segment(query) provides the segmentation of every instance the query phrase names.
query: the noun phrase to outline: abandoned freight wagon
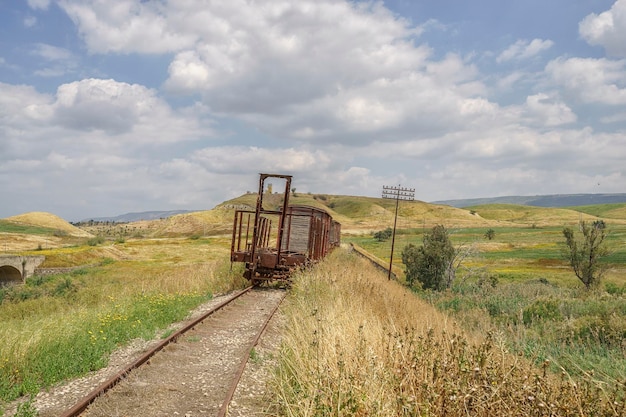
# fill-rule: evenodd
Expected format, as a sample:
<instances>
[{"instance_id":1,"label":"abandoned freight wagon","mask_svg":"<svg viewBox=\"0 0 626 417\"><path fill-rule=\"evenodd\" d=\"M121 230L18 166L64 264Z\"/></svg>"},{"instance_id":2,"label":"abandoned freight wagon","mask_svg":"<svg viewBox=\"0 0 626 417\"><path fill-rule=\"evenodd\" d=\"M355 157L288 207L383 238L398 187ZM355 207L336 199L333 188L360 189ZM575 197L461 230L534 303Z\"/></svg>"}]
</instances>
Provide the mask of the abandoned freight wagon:
<instances>
[{"instance_id":1,"label":"abandoned freight wagon","mask_svg":"<svg viewBox=\"0 0 626 417\"><path fill-rule=\"evenodd\" d=\"M289 200L292 175L260 174L259 191L257 199L256 210L236 210L234 219L231 249L231 262L245 262L244 276L254 284L274 280L288 280L291 273L295 268L315 262L323 258L331 250L340 244L341 225L337 222L324 210L316 207L300 205L289 205ZM265 192L266 180L274 178L285 182L285 188L278 204L270 205L266 200L271 199L276 200L276 195Z\"/></svg>"}]
</instances>

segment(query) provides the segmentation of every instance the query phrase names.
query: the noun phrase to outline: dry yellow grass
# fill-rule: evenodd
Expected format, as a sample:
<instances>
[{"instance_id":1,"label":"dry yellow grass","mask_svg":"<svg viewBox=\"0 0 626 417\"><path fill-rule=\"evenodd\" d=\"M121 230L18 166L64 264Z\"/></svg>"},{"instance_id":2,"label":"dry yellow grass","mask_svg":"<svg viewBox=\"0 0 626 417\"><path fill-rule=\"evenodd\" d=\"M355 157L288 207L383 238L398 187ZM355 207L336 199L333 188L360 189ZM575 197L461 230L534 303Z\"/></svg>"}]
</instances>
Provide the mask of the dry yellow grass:
<instances>
[{"instance_id":1,"label":"dry yellow grass","mask_svg":"<svg viewBox=\"0 0 626 417\"><path fill-rule=\"evenodd\" d=\"M598 220L598 217L565 208L548 208L507 204L490 204L492 205L478 206L470 208L482 217L494 221L501 221L516 224L542 226L558 226L576 224L581 220L590 221ZM623 224L623 219L611 219L611 223L616 223Z\"/></svg>"},{"instance_id":2,"label":"dry yellow grass","mask_svg":"<svg viewBox=\"0 0 626 417\"><path fill-rule=\"evenodd\" d=\"M626 411L624 387L617 386L614 391L591 380L572 382L565 373L560 378L547 373L547 365L537 369L522 358L509 354L502 340L492 331L479 336L466 334L446 316L414 296L409 290L388 279L366 261L342 250L337 250L316 268L298 275L286 308L287 326L274 383L273 413L283 416L449 416L595 415L618 416Z\"/></svg>"},{"instance_id":3,"label":"dry yellow grass","mask_svg":"<svg viewBox=\"0 0 626 417\"><path fill-rule=\"evenodd\" d=\"M36 250L39 248L55 248L62 245L64 239L59 237L44 235L39 235L15 233L0 233L0 252L19 252Z\"/></svg>"},{"instance_id":4,"label":"dry yellow grass","mask_svg":"<svg viewBox=\"0 0 626 417\"><path fill-rule=\"evenodd\" d=\"M176 215L159 222L158 227L154 231L154 235L159 236L203 235L201 236L227 234L231 232L234 213L233 209L218 207L211 210Z\"/></svg>"},{"instance_id":5,"label":"dry yellow grass","mask_svg":"<svg viewBox=\"0 0 626 417\"><path fill-rule=\"evenodd\" d=\"M76 237L91 237L91 234L72 225L63 219L53 214L44 212L31 212L6 218L5 220L16 223L21 224L44 227L59 230Z\"/></svg>"}]
</instances>

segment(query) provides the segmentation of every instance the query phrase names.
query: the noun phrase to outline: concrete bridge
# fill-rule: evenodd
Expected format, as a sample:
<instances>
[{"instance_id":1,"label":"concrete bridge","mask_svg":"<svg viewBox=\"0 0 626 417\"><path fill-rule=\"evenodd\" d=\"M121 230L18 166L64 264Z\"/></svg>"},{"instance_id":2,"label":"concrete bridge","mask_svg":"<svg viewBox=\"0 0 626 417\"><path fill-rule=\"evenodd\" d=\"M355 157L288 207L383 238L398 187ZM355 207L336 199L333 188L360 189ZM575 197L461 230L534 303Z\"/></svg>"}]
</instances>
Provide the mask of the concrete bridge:
<instances>
[{"instance_id":1,"label":"concrete bridge","mask_svg":"<svg viewBox=\"0 0 626 417\"><path fill-rule=\"evenodd\" d=\"M12 283L23 283L26 279L34 274L35 269L45 260L45 256L24 256L4 255L0 255L0 286Z\"/></svg>"}]
</instances>

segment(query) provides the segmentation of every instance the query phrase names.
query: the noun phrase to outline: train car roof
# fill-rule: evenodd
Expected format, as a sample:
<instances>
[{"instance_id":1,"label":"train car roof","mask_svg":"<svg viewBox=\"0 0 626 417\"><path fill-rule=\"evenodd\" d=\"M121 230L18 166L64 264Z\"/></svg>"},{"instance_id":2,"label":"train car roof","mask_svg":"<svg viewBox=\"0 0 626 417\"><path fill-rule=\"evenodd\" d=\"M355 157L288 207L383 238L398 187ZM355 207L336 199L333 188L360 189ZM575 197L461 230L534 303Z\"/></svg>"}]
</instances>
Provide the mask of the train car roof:
<instances>
[{"instance_id":1,"label":"train car roof","mask_svg":"<svg viewBox=\"0 0 626 417\"><path fill-rule=\"evenodd\" d=\"M289 205L288 207L292 209L300 209L313 211L320 212L324 213L329 214L327 211L321 208L313 206L307 205Z\"/></svg>"}]
</instances>

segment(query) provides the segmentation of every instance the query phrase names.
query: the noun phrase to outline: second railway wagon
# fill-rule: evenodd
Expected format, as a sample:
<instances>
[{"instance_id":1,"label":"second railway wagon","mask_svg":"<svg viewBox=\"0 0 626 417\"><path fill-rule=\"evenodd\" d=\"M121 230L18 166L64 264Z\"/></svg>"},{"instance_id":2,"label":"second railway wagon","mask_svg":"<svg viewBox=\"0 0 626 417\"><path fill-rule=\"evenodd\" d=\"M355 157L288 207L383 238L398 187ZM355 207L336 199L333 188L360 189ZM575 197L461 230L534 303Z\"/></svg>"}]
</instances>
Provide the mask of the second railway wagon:
<instances>
[{"instance_id":1,"label":"second railway wagon","mask_svg":"<svg viewBox=\"0 0 626 417\"><path fill-rule=\"evenodd\" d=\"M259 191L256 210L236 210L234 219L231 249L231 262L245 262L244 276L255 284L272 280L287 280L291 272L297 267L315 262L323 258L331 250L340 244L341 225L332 218L325 210L315 207L303 205L289 205L289 194L292 176L273 174L260 174ZM272 199L276 200L277 195L265 194L265 182L270 179L278 179L285 182L285 190L280 201L279 207L273 207L264 200Z\"/></svg>"}]
</instances>

